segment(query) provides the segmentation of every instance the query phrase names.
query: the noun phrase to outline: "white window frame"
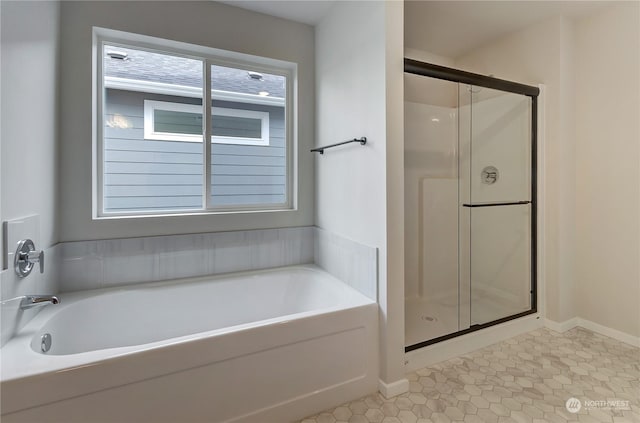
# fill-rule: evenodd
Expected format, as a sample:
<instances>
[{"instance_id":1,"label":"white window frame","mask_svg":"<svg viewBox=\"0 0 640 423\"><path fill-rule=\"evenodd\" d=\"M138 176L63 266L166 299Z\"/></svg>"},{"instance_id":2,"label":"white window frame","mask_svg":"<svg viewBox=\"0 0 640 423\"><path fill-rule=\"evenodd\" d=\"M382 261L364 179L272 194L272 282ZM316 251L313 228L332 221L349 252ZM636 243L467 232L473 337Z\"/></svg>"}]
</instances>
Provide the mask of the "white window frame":
<instances>
[{"instance_id":1,"label":"white window frame","mask_svg":"<svg viewBox=\"0 0 640 423\"><path fill-rule=\"evenodd\" d=\"M202 114L202 106L193 104L170 102L144 99L144 138L150 140L193 142L202 142L202 136L197 134L183 134L155 131L155 110L161 110L190 113L198 113ZM268 146L270 142L269 133L269 113L265 112L243 109L237 109L217 107L212 107L212 115L260 119L261 123L261 138L255 138L224 136L219 136L211 135L212 143L257 146Z\"/></svg>"},{"instance_id":2,"label":"white window frame","mask_svg":"<svg viewBox=\"0 0 640 423\"><path fill-rule=\"evenodd\" d=\"M297 64L290 62L164 39L114 30L93 27L93 125L92 216L94 220L220 214L242 214L254 212L286 212L298 210L297 201L299 167L297 163L297 88ZM110 83L103 75L103 53L105 44L200 60L203 64L204 86L202 91L203 131L205 137L211 137L211 124L212 100L217 92L211 89L211 65L236 67L252 71L282 76L286 77L286 99L273 99L285 106L286 186L284 203L241 204L224 206L212 206L211 201L211 143L202 143L204 158L203 181L203 207L186 210L169 210L110 212L104 211L104 126L105 114L104 95L105 89Z\"/></svg>"}]
</instances>

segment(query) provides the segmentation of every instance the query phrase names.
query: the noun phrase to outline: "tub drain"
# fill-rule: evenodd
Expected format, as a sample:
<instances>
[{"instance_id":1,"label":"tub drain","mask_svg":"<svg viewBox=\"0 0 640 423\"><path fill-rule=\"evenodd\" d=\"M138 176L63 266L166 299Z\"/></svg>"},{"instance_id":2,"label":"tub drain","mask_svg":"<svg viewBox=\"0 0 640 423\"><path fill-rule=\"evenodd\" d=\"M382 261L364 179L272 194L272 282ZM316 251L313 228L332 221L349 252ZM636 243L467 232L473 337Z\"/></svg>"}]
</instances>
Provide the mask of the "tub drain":
<instances>
[{"instance_id":1,"label":"tub drain","mask_svg":"<svg viewBox=\"0 0 640 423\"><path fill-rule=\"evenodd\" d=\"M41 336L41 350L44 354L50 350L52 342L52 339L51 334L47 333Z\"/></svg>"},{"instance_id":2,"label":"tub drain","mask_svg":"<svg viewBox=\"0 0 640 423\"><path fill-rule=\"evenodd\" d=\"M431 316L423 315L422 314L421 319L428 322L436 322L437 320L437 318Z\"/></svg>"}]
</instances>

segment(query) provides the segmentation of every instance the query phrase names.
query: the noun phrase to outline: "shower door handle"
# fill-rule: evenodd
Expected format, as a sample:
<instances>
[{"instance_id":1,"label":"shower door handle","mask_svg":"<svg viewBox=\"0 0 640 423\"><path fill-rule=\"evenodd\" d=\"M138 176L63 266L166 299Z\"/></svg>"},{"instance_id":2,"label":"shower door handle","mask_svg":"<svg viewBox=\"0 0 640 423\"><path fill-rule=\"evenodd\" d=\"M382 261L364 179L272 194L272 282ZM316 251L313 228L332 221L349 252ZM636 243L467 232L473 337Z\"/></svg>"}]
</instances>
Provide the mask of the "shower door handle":
<instances>
[{"instance_id":1,"label":"shower door handle","mask_svg":"<svg viewBox=\"0 0 640 423\"><path fill-rule=\"evenodd\" d=\"M506 202L486 203L466 204L466 203L461 206L466 207L473 208L478 207L488 207L501 206L518 205L522 205L531 204L531 201L519 201L517 202Z\"/></svg>"}]
</instances>

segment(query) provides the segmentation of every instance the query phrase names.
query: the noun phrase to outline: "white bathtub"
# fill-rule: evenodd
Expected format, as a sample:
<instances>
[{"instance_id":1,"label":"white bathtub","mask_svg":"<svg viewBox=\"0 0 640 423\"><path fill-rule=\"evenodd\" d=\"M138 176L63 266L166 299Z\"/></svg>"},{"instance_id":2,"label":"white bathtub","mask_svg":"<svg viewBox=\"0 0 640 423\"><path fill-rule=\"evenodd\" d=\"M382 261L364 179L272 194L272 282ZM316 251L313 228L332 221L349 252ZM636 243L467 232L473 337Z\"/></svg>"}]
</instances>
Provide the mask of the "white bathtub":
<instances>
[{"instance_id":1,"label":"white bathtub","mask_svg":"<svg viewBox=\"0 0 640 423\"><path fill-rule=\"evenodd\" d=\"M59 305L46 307L0 350L2 422L102 422L157 421L172 422L203 421L281 422L292 421L337 403L375 391L378 377L377 304L315 266L295 266L276 269L63 294ZM46 332L53 338L48 353L41 353L41 338Z\"/></svg>"}]
</instances>

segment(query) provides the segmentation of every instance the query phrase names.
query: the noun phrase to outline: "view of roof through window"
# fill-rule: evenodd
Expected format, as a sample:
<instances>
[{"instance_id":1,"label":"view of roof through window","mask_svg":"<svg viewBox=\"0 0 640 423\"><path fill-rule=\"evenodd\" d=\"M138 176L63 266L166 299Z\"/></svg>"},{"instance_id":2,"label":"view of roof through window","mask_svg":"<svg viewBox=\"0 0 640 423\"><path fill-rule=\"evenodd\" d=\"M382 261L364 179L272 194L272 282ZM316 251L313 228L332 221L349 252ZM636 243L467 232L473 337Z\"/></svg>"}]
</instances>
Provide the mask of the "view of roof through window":
<instances>
[{"instance_id":1,"label":"view of roof through window","mask_svg":"<svg viewBox=\"0 0 640 423\"><path fill-rule=\"evenodd\" d=\"M195 88L202 88L202 61L160 53L107 45L104 50L106 58L112 59L104 61L104 77L120 78L139 81L143 81ZM212 89L216 90L281 98L285 98L285 78L280 76L248 71L229 67L217 66L212 66Z\"/></svg>"}]
</instances>

